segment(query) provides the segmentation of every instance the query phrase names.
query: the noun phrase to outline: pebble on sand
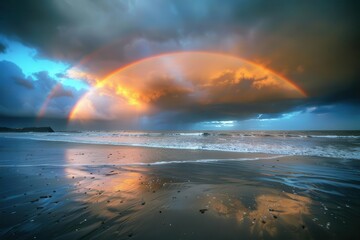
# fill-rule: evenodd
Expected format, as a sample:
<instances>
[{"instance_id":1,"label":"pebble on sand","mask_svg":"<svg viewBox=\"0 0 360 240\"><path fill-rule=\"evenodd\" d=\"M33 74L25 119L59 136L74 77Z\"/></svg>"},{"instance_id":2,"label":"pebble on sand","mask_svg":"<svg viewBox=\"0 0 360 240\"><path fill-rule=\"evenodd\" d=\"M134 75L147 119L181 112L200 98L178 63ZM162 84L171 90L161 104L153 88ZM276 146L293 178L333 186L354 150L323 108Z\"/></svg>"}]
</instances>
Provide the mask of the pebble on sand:
<instances>
[{"instance_id":1,"label":"pebble on sand","mask_svg":"<svg viewBox=\"0 0 360 240\"><path fill-rule=\"evenodd\" d=\"M203 214L207 211L209 210L207 209L201 209L198 211L202 214Z\"/></svg>"}]
</instances>

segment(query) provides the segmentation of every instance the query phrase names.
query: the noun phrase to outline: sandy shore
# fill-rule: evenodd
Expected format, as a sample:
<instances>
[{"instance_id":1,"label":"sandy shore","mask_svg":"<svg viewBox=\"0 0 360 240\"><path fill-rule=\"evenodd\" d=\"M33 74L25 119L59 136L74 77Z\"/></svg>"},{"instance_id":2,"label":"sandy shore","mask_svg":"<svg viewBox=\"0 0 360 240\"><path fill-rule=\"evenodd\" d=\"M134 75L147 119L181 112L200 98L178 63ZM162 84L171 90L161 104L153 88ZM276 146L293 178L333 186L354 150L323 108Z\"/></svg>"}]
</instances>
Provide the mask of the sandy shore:
<instances>
[{"instance_id":1,"label":"sandy shore","mask_svg":"<svg viewBox=\"0 0 360 240\"><path fill-rule=\"evenodd\" d=\"M360 165L358 161L327 158L291 156L274 156L263 154L246 154L192 150L180 150L92 145L10 139L0 138L0 239L223 239L359 239L358 223L360 212Z\"/></svg>"}]
</instances>

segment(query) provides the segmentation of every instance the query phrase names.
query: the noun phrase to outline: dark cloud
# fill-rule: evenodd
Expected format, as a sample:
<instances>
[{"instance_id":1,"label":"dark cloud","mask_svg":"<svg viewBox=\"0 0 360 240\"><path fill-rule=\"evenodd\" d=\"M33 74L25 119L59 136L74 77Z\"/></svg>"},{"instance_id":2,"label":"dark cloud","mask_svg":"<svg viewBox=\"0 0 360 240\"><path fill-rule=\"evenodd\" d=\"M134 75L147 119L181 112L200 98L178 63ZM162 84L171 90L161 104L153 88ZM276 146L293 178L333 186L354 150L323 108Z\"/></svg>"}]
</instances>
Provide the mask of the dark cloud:
<instances>
[{"instance_id":1,"label":"dark cloud","mask_svg":"<svg viewBox=\"0 0 360 240\"><path fill-rule=\"evenodd\" d=\"M5 116L36 117L48 99L48 102L44 114L49 116L65 118L82 93L66 86L66 88L54 80L45 72L40 72L35 74L31 77L26 78L18 66L11 62L5 61L0 61L0 115Z\"/></svg>"},{"instance_id":2,"label":"dark cloud","mask_svg":"<svg viewBox=\"0 0 360 240\"><path fill-rule=\"evenodd\" d=\"M202 106L198 105L187 108L182 111L173 112L169 115L171 118L164 119L162 123L166 123L167 121L187 123L192 123L215 120L241 120L253 118L257 118L259 114L264 114L268 116L276 117L281 115L281 113L295 111L299 109L299 105L306 105L305 100L289 100L285 101L259 102L248 103L228 104L217 104L206 106Z\"/></svg>"},{"instance_id":3,"label":"dark cloud","mask_svg":"<svg viewBox=\"0 0 360 240\"><path fill-rule=\"evenodd\" d=\"M29 89L33 89L34 87L34 86L31 80L29 80L17 77L14 77L14 79L15 83L19 85Z\"/></svg>"},{"instance_id":4,"label":"dark cloud","mask_svg":"<svg viewBox=\"0 0 360 240\"><path fill-rule=\"evenodd\" d=\"M61 78L67 78L67 77L66 73L58 73L57 72L56 77Z\"/></svg>"},{"instance_id":5,"label":"dark cloud","mask_svg":"<svg viewBox=\"0 0 360 240\"><path fill-rule=\"evenodd\" d=\"M61 85L59 85L59 87L54 89L53 91L52 98L65 97L74 97L74 95L72 91L71 90L63 89L65 88Z\"/></svg>"},{"instance_id":6,"label":"dark cloud","mask_svg":"<svg viewBox=\"0 0 360 240\"><path fill-rule=\"evenodd\" d=\"M248 104L232 106L227 104L207 106L202 108L185 104L182 112L170 113L165 116L182 116L183 121L237 117L249 117L262 112L272 114L277 112L316 105L320 106L344 102L359 104L360 76L357 48L360 41L359 3L355 1L295 1L237 0L181 1L171 0L135 1L131 0L117 1L95 1L16 0L0 2L0 34L19 41L38 50L39 56L67 62L90 74L100 78L117 68L136 59L170 51L199 50L223 52L239 56L266 66L290 79L308 93L309 99L298 102ZM167 107L178 102L173 93L181 97L189 94L183 89L172 89L167 86L159 86L164 88L163 96L157 100L159 106L168 111ZM32 81L19 74L17 84L30 90ZM42 87L49 91L50 78L44 73L35 74L35 79L45 79ZM67 91L60 91L57 96L71 99L71 93ZM231 78L229 74L218 79L220 83ZM65 73L59 73L58 77L66 77ZM225 87L220 93L226 95ZM4 49L0 43L0 52ZM242 84L250 84L244 80Z\"/></svg>"},{"instance_id":7,"label":"dark cloud","mask_svg":"<svg viewBox=\"0 0 360 240\"><path fill-rule=\"evenodd\" d=\"M223 51L267 64L272 68L286 74L312 94L317 94L319 89L325 85L334 86L338 85L339 77L344 81L351 82L358 69L357 55L353 51L359 41L359 24L356 1L320 1L280 1L274 2L254 0L245 1L227 0L211 0L204 2L155 0L151 2L144 1L39 1L26 1L4 1L1 5L2 12L0 24L3 34L15 37L39 50L41 55L74 63L86 55L100 49L98 55L93 53L88 63L95 72L108 71L134 59L162 52L181 50L204 50ZM303 70L301 76L297 75L299 67ZM319 83L314 85L314 79Z\"/></svg>"},{"instance_id":8,"label":"dark cloud","mask_svg":"<svg viewBox=\"0 0 360 240\"><path fill-rule=\"evenodd\" d=\"M5 43L4 45L1 41L0 44L0 54L3 53L7 52L6 51L6 48Z\"/></svg>"}]
</instances>

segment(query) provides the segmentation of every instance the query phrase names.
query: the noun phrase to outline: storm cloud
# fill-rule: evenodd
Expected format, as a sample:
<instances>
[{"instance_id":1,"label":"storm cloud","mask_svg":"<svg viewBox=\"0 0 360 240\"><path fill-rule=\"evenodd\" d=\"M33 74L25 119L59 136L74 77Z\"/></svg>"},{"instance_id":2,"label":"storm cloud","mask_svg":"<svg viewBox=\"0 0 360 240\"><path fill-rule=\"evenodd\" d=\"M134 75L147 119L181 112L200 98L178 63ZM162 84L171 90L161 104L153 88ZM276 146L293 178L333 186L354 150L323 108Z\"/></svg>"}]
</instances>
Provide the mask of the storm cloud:
<instances>
[{"instance_id":1,"label":"storm cloud","mask_svg":"<svg viewBox=\"0 0 360 240\"><path fill-rule=\"evenodd\" d=\"M4 53L6 51L6 47L5 44L4 44L0 42L0 53Z\"/></svg>"},{"instance_id":2,"label":"storm cloud","mask_svg":"<svg viewBox=\"0 0 360 240\"><path fill-rule=\"evenodd\" d=\"M158 54L179 51L202 51L219 52L243 58L266 67L288 78L307 93L308 98L297 101L269 103L263 102L237 105L218 103L201 108L190 105L184 106L181 112L174 113L166 107L170 102L173 93L170 86L165 85L168 97L164 99L159 98L158 106L169 112L164 119L174 115L177 120L180 113L182 121L200 121L210 119L248 118L262 113L281 114L287 111L315 106L326 106L336 104L350 104L356 106L360 104L360 68L356 49L360 39L360 21L358 15L359 4L355 1L290 1L238 0L179 1L175 0L148 0L98 1L15 0L0 2L0 34L11 40L18 41L37 50L37 57L66 63L72 66L67 73L59 73L59 77L69 77L69 71L92 84L103 78L116 69L137 60ZM11 72L11 89L19 88L26 93L20 100L8 101L12 97L7 93L1 97L2 114L16 114L4 109L16 109L5 104L18 104L21 113L31 114L30 106L24 106L27 93L42 88L49 89L45 82L51 82L45 73L40 73L29 80L9 66L1 77L8 79ZM54 101L52 112L55 116L67 113L79 94L72 90L62 88L52 95L62 101ZM37 104L32 104L37 110L44 96L27 97ZM8 87L9 81L1 79L2 89ZM186 96L186 90L177 88L179 95ZM6 46L0 43L0 53L6 51ZM44 79L44 86L38 86L39 79ZM230 73L221 79L231 79ZM262 86L259 80L258 87Z\"/></svg>"},{"instance_id":3,"label":"storm cloud","mask_svg":"<svg viewBox=\"0 0 360 240\"><path fill-rule=\"evenodd\" d=\"M20 68L12 62L0 61L0 116L36 117L40 114L41 108L44 104L47 104L46 112L48 117L54 117L63 118L68 115L71 109L78 99L83 93L72 88L66 87L66 88L50 77L47 72L39 72L30 77L25 77Z\"/></svg>"}]
</instances>

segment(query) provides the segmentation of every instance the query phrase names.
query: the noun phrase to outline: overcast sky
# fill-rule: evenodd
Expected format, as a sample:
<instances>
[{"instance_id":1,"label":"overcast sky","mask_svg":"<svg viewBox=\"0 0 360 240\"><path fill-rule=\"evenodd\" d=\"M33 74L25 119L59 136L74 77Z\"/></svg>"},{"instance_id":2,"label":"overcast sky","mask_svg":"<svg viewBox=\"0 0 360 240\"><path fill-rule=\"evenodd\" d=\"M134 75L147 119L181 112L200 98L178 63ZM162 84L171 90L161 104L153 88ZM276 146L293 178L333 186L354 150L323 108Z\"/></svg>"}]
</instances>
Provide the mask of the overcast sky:
<instances>
[{"instance_id":1,"label":"overcast sky","mask_svg":"<svg viewBox=\"0 0 360 240\"><path fill-rule=\"evenodd\" d=\"M0 2L0 125L13 126L48 124L60 129L215 129L223 130L246 129L360 129L360 72L358 48L360 37L359 4L355 1L320 1L214 0L120 0L116 1L72 0L13 0ZM113 72L134 62L131 71L136 71L136 77L122 82L108 81L107 87L100 91L97 85ZM209 60L189 61L183 62L176 58L177 66L169 65L168 56L175 52L186 52L196 58L191 52L216 53L224 57L213 57ZM68 120L77 103L88 96L91 91L93 96L86 101L92 110L86 121L72 122ZM145 105L152 111L131 111L108 110L123 101L127 102L127 108L135 103ZM220 64L228 56L239 58L253 66L250 71L239 59L236 67ZM277 79L287 79L307 96L290 94L284 88L287 81ZM252 77L266 77L268 82L276 83L279 91L269 88L259 88L259 80ZM216 63L224 68L218 70L216 77L210 77L210 70L203 65ZM248 76L238 77L239 70L249 71ZM113 118L99 117L99 112L105 112ZM195 77L191 68L200 69ZM145 63L151 64L151 70L146 70ZM112 101L101 97L106 93ZM151 63L147 59L155 56ZM199 76L206 78L207 84ZM249 85L257 87L250 90ZM260 69L265 69L261 76Z\"/></svg>"}]
</instances>

